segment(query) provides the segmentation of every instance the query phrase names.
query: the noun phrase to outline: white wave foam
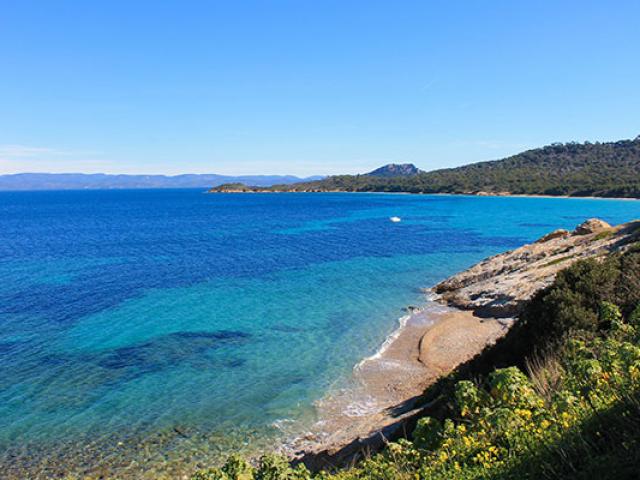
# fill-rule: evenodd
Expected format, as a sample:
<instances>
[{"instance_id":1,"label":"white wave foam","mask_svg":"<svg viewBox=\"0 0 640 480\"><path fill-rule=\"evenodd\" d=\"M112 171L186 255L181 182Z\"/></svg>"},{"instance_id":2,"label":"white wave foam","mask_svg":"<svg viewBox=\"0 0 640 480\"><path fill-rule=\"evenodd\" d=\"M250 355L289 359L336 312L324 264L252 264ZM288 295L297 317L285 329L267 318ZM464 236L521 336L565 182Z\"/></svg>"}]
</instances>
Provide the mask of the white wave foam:
<instances>
[{"instance_id":1,"label":"white wave foam","mask_svg":"<svg viewBox=\"0 0 640 480\"><path fill-rule=\"evenodd\" d=\"M364 358L354 366L354 371L358 371L366 364L372 361L380 359L387 350L400 335L407 325L412 319L417 321L418 318L428 316L429 313L441 313L447 310L446 306L435 301L439 296L430 289L425 291L426 304L419 308L413 310L409 313L399 318L399 326L390 334L387 337L378 349L373 355Z\"/></svg>"},{"instance_id":2,"label":"white wave foam","mask_svg":"<svg viewBox=\"0 0 640 480\"><path fill-rule=\"evenodd\" d=\"M350 403L343 409L343 413L347 416L352 417L362 417L377 412L379 408L378 407L377 402L370 396L361 399Z\"/></svg>"},{"instance_id":3,"label":"white wave foam","mask_svg":"<svg viewBox=\"0 0 640 480\"><path fill-rule=\"evenodd\" d=\"M274 421L271 423L271 427L275 428L280 431L282 432L286 432L288 426L294 423L294 420L286 418L282 418L284 419L278 419Z\"/></svg>"},{"instance_id":4,"label":"white wave foam","mask_svg":"<svg viewBox=\"0 0 640 480\"><path fill-rule=\"evenodd\" d=\"M399 321L399 327L390 334L387 337L377 351L373 355L366 357L355 365L354 370L358 370L362 368L365 364L371 361L379 359L399 336L402 332L411 318L415 313L411 313L400 318Z\"/></svg>"}]
</instances>

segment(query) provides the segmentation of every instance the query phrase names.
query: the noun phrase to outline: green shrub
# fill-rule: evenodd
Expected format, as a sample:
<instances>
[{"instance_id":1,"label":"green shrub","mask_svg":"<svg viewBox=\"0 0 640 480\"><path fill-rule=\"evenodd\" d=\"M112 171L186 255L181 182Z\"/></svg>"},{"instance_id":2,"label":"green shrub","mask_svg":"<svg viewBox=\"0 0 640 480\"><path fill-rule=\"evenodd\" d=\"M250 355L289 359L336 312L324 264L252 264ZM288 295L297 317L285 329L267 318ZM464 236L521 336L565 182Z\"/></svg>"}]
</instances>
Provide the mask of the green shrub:
<instances>
[{"instance_id":1,"label":"green shrub","mask_svg":"<svg viewBox=\"0 0 640 480\"><path fill-rule=\"evenodd\" d=\"M192 475L191 480L230 480L226 473L221 470L217 468L211 468L199 471Z\"/></svg>"},{"instance_id":2,"label":"green shrub","mask_svg":"<svg viewBox=\"0 0 640 480\"><path fill-rule=\"evenodd\" d=\"M259 466L255 473L255 480L306 480L310 477L308 470L302 465L295 468L291 467L288 460L283 456L269 454L271 455L265 455L260 459Z\"/></svg>"},{"instance_id":3,"label":"green shrub","mask_svg":"<svg viewBox=\"0 0 640 480\"><path fill-rule=\"evenodd\" d=\"M605 301L600 303L599 308L599 322L600 328L610 329L614 329L619 330L622 325L622 314L619 308L614 304L610 302Z\"/></svg>"},{"instance_id":4,"label":"green shrub","mask_svg":"<svg viewBox=\"0 0 640 480\"><path fill-rule=\"evenodd\" d=\"M439 420L429 417L424 417L419 420L413 433L413 439L414 445L418 448L428 450L432 450L438 447L442 441L443 428L442 424Z\"/></svg>"},{"instance_id":5,"label":"green shrub","mask_svg":"<svg viewBox=\"0 0 640 480\"><path fill-rule=\"evenodd\" d=\"M628 321L629 324L636 328L640 328L640 304L638 304L634 310L633 310L629 316Z\"/></svg>"},{"instance_id":6,"label":"green shrub","mask_svg":"<svg viewBox=\"0 0 640 480\"><path fill-rule=\"evenodd\" d=\"M244 458L234 454L230 456L222 469L229 479L230 480L252 480L254 476L253 473L253 469Z\"/></svg>"}]
</instances>

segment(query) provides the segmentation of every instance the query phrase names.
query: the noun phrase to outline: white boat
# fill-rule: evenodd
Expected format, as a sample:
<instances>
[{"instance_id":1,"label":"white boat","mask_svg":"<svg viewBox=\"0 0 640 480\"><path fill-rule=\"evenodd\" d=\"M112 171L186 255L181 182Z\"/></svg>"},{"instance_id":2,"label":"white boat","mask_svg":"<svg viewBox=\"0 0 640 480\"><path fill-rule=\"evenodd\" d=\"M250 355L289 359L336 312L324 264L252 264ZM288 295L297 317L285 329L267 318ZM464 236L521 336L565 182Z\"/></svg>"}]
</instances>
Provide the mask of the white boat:
<instances>
[{"instance_id":1,"label":"white boat","mask_svg":"<svg viewBox=\"0 0 640 480\"><path fill-rule=\"evenodd\" d=\"M401 222L401 218L396 216L392 216L394 217L390 217L389 220L394 223L396 223Z\"/></svg>"}]
</instances>

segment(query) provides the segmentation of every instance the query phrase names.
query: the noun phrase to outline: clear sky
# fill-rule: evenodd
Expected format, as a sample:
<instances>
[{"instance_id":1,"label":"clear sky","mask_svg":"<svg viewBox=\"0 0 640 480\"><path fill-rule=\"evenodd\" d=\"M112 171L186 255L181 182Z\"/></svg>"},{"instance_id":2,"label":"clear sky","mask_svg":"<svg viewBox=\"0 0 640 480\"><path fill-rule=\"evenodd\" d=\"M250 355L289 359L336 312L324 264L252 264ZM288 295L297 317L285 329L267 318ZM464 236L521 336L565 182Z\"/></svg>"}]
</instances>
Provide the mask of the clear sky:
<instances>
[{"instance_id":1,"label":"clear sky","mask_svg":"<svg viewBox=\"0 0 640 480\"><path fill-rule=\"evenodd\" d=\"M132 173L321 174L365 172L388 162L411 162L426 170L497 158L556 141L615 140L640 135L640 1L512 1L400 1L297 0L287 1L145 1L141 0L69 1L0 0L0 173L32 171Z\"/></svg>"}]
</instances>

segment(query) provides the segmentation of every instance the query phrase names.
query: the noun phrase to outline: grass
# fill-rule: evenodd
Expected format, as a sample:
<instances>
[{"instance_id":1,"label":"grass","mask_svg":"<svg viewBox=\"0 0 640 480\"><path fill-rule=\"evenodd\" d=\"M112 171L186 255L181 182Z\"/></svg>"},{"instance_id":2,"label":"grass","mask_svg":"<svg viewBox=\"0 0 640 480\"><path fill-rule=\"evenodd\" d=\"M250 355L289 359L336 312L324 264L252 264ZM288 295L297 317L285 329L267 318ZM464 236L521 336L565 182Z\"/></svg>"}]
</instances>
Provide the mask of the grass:
<instances>
[{"instance_id":1,"label":"grass","mask_svg":"<svg viewBox=\"0 0 640 480\"><path fill-rule=\"evenodd\" d=\"M550 261L540 266L539 268L544 268L562 263L575 257L577 255L569 255L569 256L558 258Z\"/></svg>"},{"instance_id":2,"label":"grass","mask_svg":"<svg viewBox=\"0 0 640 480\"><path fill-rule=\"evenodd\" d=\"M603 240L609 238L614 235L614 231L612 230L604 230L596 235L593 240L596 241Z\"/></svg>"}]
</instances>

